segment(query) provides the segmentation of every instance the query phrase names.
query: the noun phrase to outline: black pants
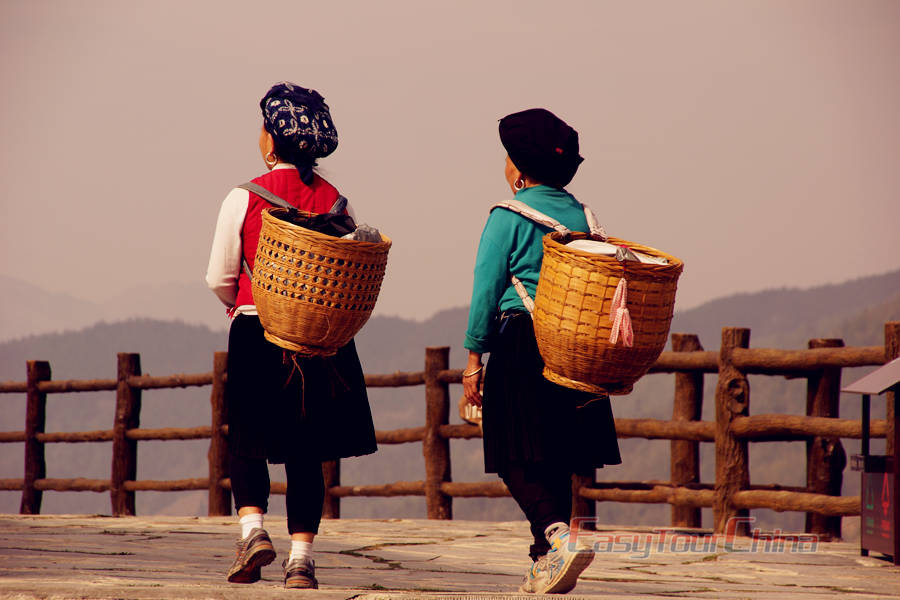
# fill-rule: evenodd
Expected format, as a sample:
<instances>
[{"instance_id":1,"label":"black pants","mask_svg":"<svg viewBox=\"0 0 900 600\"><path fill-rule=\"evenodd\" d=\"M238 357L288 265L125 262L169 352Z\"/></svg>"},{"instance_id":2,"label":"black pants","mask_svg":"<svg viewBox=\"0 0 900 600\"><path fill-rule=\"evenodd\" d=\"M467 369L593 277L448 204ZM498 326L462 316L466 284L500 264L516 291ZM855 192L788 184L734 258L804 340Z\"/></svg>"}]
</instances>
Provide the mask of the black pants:
<instances>
[{"instance_id":1,"label":"black pants","mask_svg":"<svg viewBox=\"0 0 900 600\"><path fill-rule=\"evenodd\" d=\"M530 524L535 543L530 546L529 555L534 562L551 550L543 531L550 525L556 522L570 523L572 501L571 473L542 463L513 463L508 465L500 475L513 497L525 514Z\"/></svg>"},{"instance_id":2,"label":"black pants","mask_svg":"<svg viewBox=\"0 0 900 600\"><path fill-rule=\"evenodd\" d=\"M318 533L324 501L324 483L321 462L317 459L290 458L285 463L287 482L286 506L289 533ZM263 512L267 512L270 483L266 459L247 458L230 454L230 474L235 505L238 510L246 505L262 508Z\"/></svg>"}]
</instances>

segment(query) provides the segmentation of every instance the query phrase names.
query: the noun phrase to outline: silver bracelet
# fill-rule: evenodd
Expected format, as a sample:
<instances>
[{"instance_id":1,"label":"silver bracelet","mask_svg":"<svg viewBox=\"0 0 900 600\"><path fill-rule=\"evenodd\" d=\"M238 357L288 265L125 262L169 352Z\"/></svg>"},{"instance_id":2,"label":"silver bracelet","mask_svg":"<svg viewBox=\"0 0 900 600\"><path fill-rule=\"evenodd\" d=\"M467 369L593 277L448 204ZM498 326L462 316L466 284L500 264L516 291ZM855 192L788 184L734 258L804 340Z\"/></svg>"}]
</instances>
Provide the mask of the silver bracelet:
<instances>
[{"instance_id":1,"label":"silver bracelet","mask_svg":"<svg viewBox=\"0 0 900 600\"><path fill-rule=\"evenodd\" d=\"M464 372L462 373L462 377L468 377L476 374L480 372L484 367L482 364L479 368L473 371L468 373Z\"/></svg>"}]
</instances>

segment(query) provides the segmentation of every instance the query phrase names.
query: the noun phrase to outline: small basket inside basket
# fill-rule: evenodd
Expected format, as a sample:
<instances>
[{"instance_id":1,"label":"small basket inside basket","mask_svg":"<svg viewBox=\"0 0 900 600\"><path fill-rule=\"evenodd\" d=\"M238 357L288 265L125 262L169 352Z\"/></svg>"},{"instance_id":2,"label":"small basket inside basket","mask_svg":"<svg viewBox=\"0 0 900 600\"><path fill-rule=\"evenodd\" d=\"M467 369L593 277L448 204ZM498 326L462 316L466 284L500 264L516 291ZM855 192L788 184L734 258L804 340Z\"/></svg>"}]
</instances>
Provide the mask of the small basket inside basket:
<instances>
[{"instance_id":1,"label":"small basket inside basket","mask_svg":"<svg viewBox=\"0 0 900 600\"><path fill-rule=\"evenodd\" d=\"M382 234L382 242L366 242L332 237L278 219L288 209L270 208L262 212L262 225L254 264L252 290L259 317L267 339L285 349L308 355L332 355L358 332L369 318L377 300L384 277L391 240Z\"/></svg>"}]
</instances>

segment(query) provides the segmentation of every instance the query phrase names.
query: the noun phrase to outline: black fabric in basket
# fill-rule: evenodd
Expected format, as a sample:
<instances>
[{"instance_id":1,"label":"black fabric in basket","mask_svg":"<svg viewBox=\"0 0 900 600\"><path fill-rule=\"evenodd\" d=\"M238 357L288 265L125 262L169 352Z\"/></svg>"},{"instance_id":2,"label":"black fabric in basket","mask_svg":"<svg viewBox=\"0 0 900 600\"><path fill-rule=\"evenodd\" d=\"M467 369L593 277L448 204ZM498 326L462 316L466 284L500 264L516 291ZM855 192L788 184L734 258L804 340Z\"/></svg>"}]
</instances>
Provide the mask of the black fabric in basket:
<instances>
[{"instance_id":1,"label":"black fabric in basket","mask_svg":"<svg viewBox=\"0 0 900 600\"><path fill-rule=\"evenodd\" d=\"M282 221L331 236L336 237L341 237L356 230L356 226L354 220L349 215L328 213L309 216L311 215L294 209L290 209L286 213L274 214L272 215Z\"/></svg>"}]
</instances>

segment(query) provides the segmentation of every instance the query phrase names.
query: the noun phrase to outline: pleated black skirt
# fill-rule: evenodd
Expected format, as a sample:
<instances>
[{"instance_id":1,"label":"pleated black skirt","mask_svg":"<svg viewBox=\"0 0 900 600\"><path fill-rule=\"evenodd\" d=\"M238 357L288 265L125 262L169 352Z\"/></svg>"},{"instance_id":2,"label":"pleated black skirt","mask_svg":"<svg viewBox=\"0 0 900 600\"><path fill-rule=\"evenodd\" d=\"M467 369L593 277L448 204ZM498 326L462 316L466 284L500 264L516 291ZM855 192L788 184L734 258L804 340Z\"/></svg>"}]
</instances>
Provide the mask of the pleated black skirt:
<instances>
[{"instance_id":1,"label":"pleated black skirt","mask_svg":"<svg viewBox=\"0 0 900 600\"><path fill-rule=\"evenodd\" d=\"M332 357L297 357L266 340L258 316L238 315L232 323L229 335L226 392L227 419L229 426L229 448L232 453L247 458L265 458L274 463L282 463L292 456L314 457L322 461L374 453L377 449L372 418L367 396L363 372L353 340Z\"/></svg>"},{"instance_id":2,"label":"pleated black skirt","mask_svg":"<svg viewBox=\"0 0 900 600\"><path fill-rule=\"evenodd\" d=\"M574 473L592 474L594 468L621 463L609 396L600 396L563 387L545 379L542 374L544 364L538 351L531 317L525 312L506 312L500 321L499 331L493 343L484 382L483 418L485 471L502 474L506 465L543 463Z\"/></svg>"}]
</instances>

